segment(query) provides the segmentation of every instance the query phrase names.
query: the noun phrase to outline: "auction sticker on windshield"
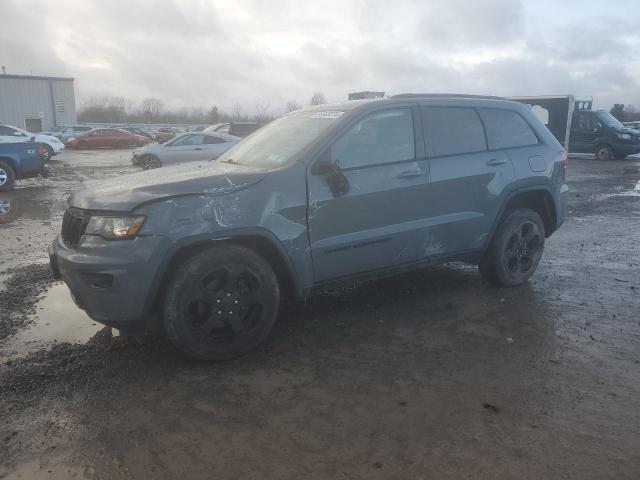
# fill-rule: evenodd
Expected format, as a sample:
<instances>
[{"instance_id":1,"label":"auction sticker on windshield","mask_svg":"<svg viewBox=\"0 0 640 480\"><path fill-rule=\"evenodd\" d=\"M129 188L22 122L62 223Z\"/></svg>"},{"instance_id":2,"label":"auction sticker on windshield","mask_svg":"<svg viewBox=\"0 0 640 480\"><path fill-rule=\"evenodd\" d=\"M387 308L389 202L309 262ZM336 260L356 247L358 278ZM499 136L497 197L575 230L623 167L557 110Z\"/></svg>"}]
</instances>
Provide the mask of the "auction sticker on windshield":
<instances>
[{"instance_id":1,"label":"auction sticker on windshield","mask_svg":"<svg viewBox=\"0 0 640 480\"><path fill-rule=\"evenodd\" d=\"M309 118L317 118L334 119L339 117L345 113L342 111L321 111L314 114Z\"/></svg>"}]
</instances>

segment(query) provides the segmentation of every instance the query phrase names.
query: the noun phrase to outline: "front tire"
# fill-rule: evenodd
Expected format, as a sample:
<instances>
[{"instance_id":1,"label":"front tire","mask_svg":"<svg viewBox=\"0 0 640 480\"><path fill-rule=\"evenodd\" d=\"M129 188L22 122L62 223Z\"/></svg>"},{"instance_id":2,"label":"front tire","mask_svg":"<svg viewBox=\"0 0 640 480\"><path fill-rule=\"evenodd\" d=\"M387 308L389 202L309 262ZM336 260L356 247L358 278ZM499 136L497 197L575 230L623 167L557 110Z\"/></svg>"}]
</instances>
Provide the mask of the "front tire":
<instances>
[{"instance_id":1,"label":"front tire","mask_svg":"<svg viewBox=\"0 0 640 480\"><path fill-rule=\"evenodd\" d=\"M543 220L537 212L526 208L513 211L502 221L494 235L487 251L478 265L481 274L488 280L495 284L502 286L514 286L523 284L531 277L537 268L543 252L545 240L545 232Z\"/></svg>"},{"instance_id":2,"label":"front tire","mask_svg":"<svg viewBox=\"0 0 640 480\"><path fill-rule=\"evenodd\" d=\"M595 150L595 156L597 160L606 161L611 160L614 156L614 151L610 146L606 145L599 145Z\"/></svg>"},{"instance_id":3,"label":"front tire","mask_svg":"<svg viewBox=\"0 0 640 480\"><path fill-rule=\"evenodd\" d=\"M203 251L187 259L171 277L165 296L163 309L165 330L169 339L178 350L191 357L204 360L225 360L240 356L252 350L266 338L277 317L280 300L280 292L277 277L268 262L251 249L238 246L220 246Z\"/></svg>"},{"instance_id":4,"label":"front tire","mask_svg":"<svg viewBox=\"0 0 640 480\"><path fill-rule=\"evenodd\" d=\"M162 167L162 163L161 162L158 158L153 155L147 155L143 158L142 165L142 169L145 170L160 168Z\"/></svg>"},{"instance_id":5,"label":"front tire","mask_svg":"<svg viewBox=\"0 0 640 480\"><path fill-rule=\"evenodd\" d=\"M15 181L15 173L12 167L4 161L0 161L0 191L7 191L13 189Z\"/></svg>"}]
</instances>

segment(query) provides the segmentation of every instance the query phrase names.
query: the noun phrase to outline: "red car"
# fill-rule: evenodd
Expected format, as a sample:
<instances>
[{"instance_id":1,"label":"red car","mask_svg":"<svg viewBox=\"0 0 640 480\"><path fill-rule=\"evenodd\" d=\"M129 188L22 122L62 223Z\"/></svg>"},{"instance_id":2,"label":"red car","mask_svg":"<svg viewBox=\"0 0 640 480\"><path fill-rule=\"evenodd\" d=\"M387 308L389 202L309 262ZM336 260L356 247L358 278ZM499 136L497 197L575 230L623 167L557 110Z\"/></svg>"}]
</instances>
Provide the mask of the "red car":
<instances>
[{"instance_id":1,"label":"red car","mask_svg":"<svg viewBox=\"0 0 640 480\"><path fill-rule=\"evenodd\" d=\"M147 144L151 140L141 135L137 135L122 129L114 128L97 128L70 138L65 143L68 147L83 148L118 148L139 147Z\"/></svg>"}]
</instances>

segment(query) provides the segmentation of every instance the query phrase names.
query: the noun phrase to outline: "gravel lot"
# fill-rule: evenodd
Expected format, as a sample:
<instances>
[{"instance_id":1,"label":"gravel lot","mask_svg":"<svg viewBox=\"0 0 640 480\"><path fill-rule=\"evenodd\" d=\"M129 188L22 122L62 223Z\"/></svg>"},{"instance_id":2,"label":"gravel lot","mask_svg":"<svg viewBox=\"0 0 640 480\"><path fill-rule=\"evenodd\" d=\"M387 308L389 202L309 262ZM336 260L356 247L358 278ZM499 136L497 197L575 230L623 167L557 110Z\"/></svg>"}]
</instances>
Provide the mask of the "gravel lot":
<instances>
[{"instance_id":1,"label":"gravel lot","mask_svg":"<svg viewBox=\"0 0 640 480\"><path fill-rule=\"evenodd\" d=\"M72 478L361 479L504 478L640 479L640 159L602 163L587 157L570 159L570 219L548 242L541 266L529 285L506 290L488 285L472 266L452 264L320 295L306 302L286 305L270 339L254 353L235 361L213 364L192 362L178 355L161 339L149 338L142 345L95 324L73 305L65 286L51 280L46 267L46 248L59 229L66 195L93 179L112 179L132 171L129 151L67 152L53 160L51 178L22 181L14 192L0 196L13 207L0 221L0 478Z\"/></svg>"}]
</instances>

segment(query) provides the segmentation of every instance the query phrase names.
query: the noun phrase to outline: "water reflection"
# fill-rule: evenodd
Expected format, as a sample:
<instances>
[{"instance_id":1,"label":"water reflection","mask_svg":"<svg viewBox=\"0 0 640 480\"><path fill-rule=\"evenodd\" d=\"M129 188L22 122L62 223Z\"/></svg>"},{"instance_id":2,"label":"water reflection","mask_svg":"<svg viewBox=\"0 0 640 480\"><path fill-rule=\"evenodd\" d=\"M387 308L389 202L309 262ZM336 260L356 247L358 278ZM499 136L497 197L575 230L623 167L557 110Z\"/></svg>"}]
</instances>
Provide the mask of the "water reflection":
<instances>
[{"instance_id":1,"label":"water reflection","mask_svg":"<svg viewBox=\"0 0 640 480\"><path fill-rule=\"evenodd\" d=\"M21 191L19 196L13 191L8 193L0 193L0 224L6 224L14 221L19 218L23 218L35 220L50 220L51 211L49 202L38 200L32 197L25 196Z\"/></svg>"}]
</instances>

